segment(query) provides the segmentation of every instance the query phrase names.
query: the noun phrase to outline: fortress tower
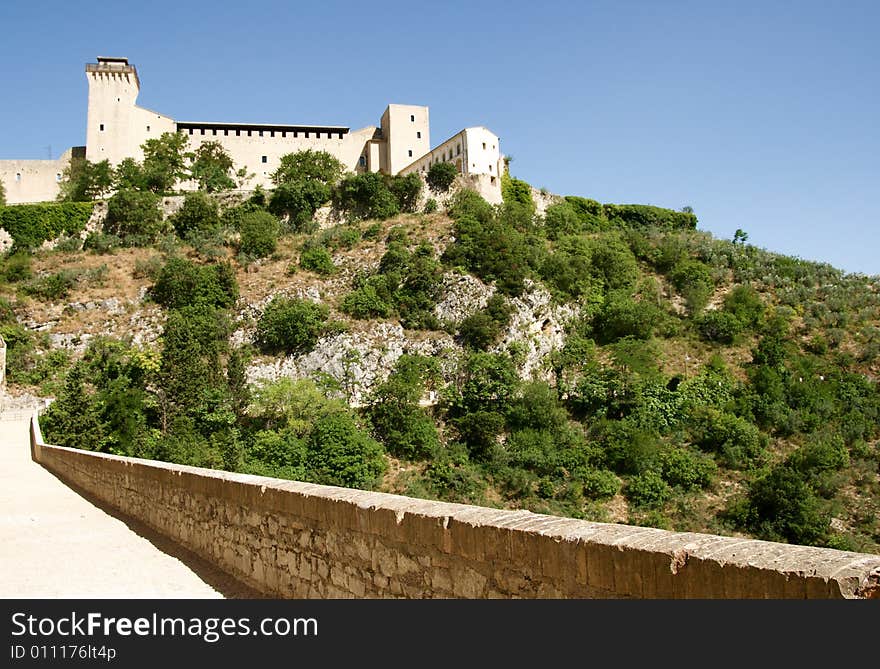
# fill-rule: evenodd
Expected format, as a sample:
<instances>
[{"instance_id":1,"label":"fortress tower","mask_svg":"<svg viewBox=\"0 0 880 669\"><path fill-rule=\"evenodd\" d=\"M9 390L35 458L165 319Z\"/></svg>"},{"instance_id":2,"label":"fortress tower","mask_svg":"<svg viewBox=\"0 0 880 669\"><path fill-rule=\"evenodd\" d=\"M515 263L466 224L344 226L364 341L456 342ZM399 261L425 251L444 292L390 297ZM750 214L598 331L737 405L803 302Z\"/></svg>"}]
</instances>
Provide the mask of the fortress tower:
<instances>
[{"instance_id":1,"label":"fortress tower","mask_svg":"<svg viewBox=\"0 0 880 669\"><path fill-rule=\"evenodd\" d=\"M89 86L86 143L86 157L89 161L98 162L107 159L114 166L127 157L142 159L140 147L146 139L158 137L164 132L176 130L173 119L136 106L140 85L136 67L125 58L111 57L97 57L97 63L88 63L85 68Z\"/></svg>"}]
</instances>

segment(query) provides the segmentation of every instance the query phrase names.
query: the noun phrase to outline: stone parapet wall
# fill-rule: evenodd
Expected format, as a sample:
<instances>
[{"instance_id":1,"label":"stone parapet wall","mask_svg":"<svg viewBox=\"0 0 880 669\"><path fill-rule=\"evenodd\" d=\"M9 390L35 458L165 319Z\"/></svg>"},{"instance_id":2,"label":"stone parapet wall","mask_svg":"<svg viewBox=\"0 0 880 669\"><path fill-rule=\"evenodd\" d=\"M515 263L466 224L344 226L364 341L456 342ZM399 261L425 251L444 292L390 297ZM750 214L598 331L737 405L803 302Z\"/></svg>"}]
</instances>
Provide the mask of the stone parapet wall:
<instances>
[{"instance_id":1,"label":"stone parapet wall","mask_svg":"<svg viewBox=\"0 0 880 669\"><path fill-rule=\"evenodd\" d=\"M693 533L681 533L424 500L386 494L274 479L95 453L43 444L36 416L31 425L32 457L60 478L188 548L244 582L271 596L300 598L399 597L750 598L880 598L880 556Z\"/></svg>"}]
</instances>

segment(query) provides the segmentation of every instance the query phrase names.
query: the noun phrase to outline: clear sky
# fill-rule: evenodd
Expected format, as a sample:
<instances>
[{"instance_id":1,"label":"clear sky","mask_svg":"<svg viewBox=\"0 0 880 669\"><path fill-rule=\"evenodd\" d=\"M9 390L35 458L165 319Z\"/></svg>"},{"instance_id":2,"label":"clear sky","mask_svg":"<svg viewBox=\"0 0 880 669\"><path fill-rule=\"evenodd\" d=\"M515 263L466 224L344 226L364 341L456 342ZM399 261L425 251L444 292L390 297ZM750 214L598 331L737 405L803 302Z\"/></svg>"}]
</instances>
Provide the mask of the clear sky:
<instances>
[{"instance_id":1,"label":"clear sky","mask_svg":"<svg viewBox=\"0 0 880 669\"><path fill-rule=\"evenodd\" d=\"M701 228L728 239L741 227L755 245L809 259L827 261L847 271L880 274L880 36L880 0L770 1L677 0L552 2L425 0L366 2L251 0L247 2L153 1L116 3L34 0L0 2L0 158L57 157L67 146L84 144L87 90L83 66L99 55L127 56L138 68L142 86L139 104L182 120L375 125L388 102L430 105L433 144L470 125L485 125L499 135L515 176L556 193L582 195L603 201L694 208Z\"/></svg>"}]
</instances>

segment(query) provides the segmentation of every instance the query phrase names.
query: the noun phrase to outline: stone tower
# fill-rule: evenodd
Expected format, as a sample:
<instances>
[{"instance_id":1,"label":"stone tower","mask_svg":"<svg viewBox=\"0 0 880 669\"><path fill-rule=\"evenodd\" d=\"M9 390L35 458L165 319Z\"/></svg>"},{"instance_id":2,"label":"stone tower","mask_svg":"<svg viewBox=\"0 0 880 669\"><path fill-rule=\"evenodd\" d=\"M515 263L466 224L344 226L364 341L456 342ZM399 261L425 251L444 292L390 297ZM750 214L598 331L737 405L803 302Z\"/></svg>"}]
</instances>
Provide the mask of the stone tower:
<instances>
[{"instance_id":1,"label":"stone tower","mask_svg":"<svg viewBox=\"0 0 880 669\"><path fill-rule=\"evenodd\" d=\"M107 159L114 165L126 157L138 155L139 144L132 144L135 117L135 104L140 88L136 67L128 63L128 58L97 57L97 63L86 63L86 72L89 86L87 124L86 158L90 161L97 162Z\"/></svg>"},{"instance_id":2,"label":"stone tower","mask_svg":"<svg viewBox=\"0 0 880 669\"><path fill-rule=\"evenodd\" d=\"M394 175L430 151L430 134L429 109L425 106L391 104L386 109L381 120L381 127L383 136L386 142L387 158L385 165L388 173Z\"/></svg>"}]
</instances>

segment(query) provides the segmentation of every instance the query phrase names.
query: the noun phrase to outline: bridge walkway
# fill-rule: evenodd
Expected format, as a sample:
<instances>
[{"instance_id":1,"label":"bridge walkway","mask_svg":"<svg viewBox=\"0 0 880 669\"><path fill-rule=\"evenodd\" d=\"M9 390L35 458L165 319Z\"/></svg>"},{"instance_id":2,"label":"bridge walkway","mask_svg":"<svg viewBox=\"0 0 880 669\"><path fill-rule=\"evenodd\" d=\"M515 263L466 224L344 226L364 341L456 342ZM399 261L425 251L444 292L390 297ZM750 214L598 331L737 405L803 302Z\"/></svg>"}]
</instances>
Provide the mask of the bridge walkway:
<instances>
[{"instance_id":1,"label":"bridge walkway","mask_svg":"<svg viewBox=\"0 0 880 669\"><path fill-rule=\"evenodd\" d=\"M84 598L88 599L145 598L194 598L257 597L255 593L188 551L162 537L140 523L121 516L75 491L31 459L29 441L29 412L20 410L0 413L0 598Z\"/></svg>"}]
</instances>

